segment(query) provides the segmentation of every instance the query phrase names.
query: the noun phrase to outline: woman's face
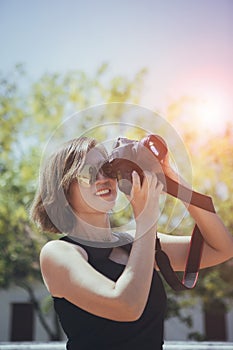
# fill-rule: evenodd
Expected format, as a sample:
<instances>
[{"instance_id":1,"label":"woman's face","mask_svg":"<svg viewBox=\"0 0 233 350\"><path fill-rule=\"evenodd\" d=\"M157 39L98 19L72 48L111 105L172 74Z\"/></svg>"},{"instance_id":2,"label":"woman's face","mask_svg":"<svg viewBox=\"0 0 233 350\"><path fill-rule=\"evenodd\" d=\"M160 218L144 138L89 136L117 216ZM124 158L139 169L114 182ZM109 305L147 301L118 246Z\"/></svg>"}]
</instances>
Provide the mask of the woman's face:
<instances>
[{"instance_id":1,"label":"woman's face","mask_svg":"<svg viewBox=\"0 0 233 350\"><path fill-rule=\"evenodd\" d=\"M116 179L112 179L101 173L97 171L106 160L103 154L96 148L92 148L87 154L84 167L87 172L89 168L96 170L96 174L94 182L89 185L82 180L82 172L79 180L73 182L70 187L69 192L69 202L73 209L79 214L102 212L106 213L114 207L117 196L117 183Z\"/></svg>"}]
</instances>

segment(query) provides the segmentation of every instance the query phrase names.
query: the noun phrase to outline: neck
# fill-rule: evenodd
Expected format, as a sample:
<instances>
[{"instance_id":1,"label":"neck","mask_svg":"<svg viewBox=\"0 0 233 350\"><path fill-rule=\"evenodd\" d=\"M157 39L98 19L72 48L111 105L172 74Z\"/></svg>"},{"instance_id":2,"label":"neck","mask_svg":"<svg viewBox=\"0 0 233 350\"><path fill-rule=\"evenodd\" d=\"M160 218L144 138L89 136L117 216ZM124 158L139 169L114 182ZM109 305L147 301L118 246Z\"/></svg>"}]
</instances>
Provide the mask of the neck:
<instances>
[{"instance_id":1,"label":"neck","mask_svg":"<svg viewBox=\"0 0 233 350\"><path fill-rule=\"evenodd\" d=\"M88 218L84 215L80 215L78 214L77 224L73 231L71 232L71 236L87 240L94 241L104 241L102 242L109 241L113 241L114 239L112 232L108 215L101 213L98 213L90 215L89 214Z\"/></svg>"}]
</instances>

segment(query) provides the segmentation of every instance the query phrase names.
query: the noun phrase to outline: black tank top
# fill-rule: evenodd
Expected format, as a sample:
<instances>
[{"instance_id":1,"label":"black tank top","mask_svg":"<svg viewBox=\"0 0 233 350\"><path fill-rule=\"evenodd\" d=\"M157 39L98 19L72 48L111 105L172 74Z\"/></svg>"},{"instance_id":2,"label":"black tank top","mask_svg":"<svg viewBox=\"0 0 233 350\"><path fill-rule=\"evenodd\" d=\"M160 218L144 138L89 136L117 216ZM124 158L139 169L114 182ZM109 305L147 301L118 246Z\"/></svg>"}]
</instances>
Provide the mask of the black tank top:
<instances>
[{"instance_id":1,"label":"black tank top","mask_svg":"<svg viewBox=\"0 0 233 350\"><path fill-rule=\"evenodd\" d=\"M85 311L63 298L54 297L54 306L62 327L68 338L67 346L67 350L161 350L163 347L163 334L164 316L166 305L166 296L164 288L158 272L154 270L150 291L147 303L143 313L138 320L130 322L122 322L114 321L97 316ZM115 281L117 280L124 270L125 266L110 260L109 256L113 248L109 248L91 247L85 244L85 241L75 241L66 235L60 239L76 244L84 248L88 255L88 261L93 267L107 277ZM122 242L122 248L130 252L131 244L126 235L120 233L119 237Z\"/></svg>"}]
</instances>

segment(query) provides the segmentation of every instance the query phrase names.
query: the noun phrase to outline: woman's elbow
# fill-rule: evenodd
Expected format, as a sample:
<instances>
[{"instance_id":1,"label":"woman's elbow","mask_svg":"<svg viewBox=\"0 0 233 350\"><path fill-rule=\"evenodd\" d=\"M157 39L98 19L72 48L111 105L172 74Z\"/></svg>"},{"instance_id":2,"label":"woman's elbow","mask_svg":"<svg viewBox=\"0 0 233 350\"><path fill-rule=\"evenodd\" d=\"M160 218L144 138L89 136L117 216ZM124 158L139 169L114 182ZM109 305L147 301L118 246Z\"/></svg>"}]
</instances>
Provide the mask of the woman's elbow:
<instances>
[{"instance_id":1,"label":"woman's elbow","mask_svg":"<svg viewBox=\"0 0 233 350\"><path fill-rule=\"evenodd\" d=\"M133 297L127 297L121 296L118 300L117 304L118 316L122 322L132 322L136 321L142 316L145 306L145 302L140 302L140 301L136 299L135 301Z\"/></svg>"},{"instance_id":2,"label":"woman's elbow","mask_svg":"<svg viewBox=\"0 0 233 350\"><path fill-rule=\"evenodd\" d=\"M139 310L138 308L133 308L129 305L125 306L124 306L120 312L120 307L119 309L116 321L125 322L133 322L138 320L141 316L143 312L143 310Z\"/></svg>"}]
</instances>

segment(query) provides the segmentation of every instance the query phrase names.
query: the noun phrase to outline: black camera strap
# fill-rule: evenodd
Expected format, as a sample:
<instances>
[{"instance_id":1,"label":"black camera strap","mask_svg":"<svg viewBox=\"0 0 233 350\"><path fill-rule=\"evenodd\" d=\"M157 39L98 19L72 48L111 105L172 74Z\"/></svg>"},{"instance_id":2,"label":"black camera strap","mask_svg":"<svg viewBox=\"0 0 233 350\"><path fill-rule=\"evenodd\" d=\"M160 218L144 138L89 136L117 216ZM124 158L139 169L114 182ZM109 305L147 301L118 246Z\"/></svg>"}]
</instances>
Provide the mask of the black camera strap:
<instances>
[{"instance_id":1,"label":"black camera strap","mask_svg":"<svg viewBox=\"0 0 233 350\"><path fill-rule=\"evenodd\" d=\"M199 228L196 223L194 227L189 248L189 252L187 258L185 270L182 281L179 278L171 266L169 258L167 254L162 250L159 238L156 236L156 249L155 256L156 262L159 268L161 273L166 281L170 286L170 287L176 291L180 291L194 288L197 282L201 259L204 241ZM214 213L215 209L211 197L202 194L191 190L173 180L165 175L166 185L166 192L171 195L185 202Z\"/></svg>"},{"instance_id":2,"label":"black camera strap","mask_svg":"<svg viewBox=\"0 0 233 350\"><path fill-rule=\"evenodd\" d=\"M164 174L162 171L160 161L167 155L168 149L166 143L160 136L151 134L147 136L139 142L125 138L119 137L109 160L116 172L120 174L120 178L128 180L119 184L119 177L117 177L119 189L126 194L130 193L132 184L131 175L133 170L137 170L142 182L143 176L143 170L147 170L155 172L158 178L164 184L164 191L174 197L179 199L188 204L201 208L210 212L215 212L214 206L211 197L202 194L194 191L180 184ZM196 284L198 276L204 241L199 228L196 224L193 230L184 275L181 282L171 265L169 258L166 253L162 250L160 242L158 237L156 237L156 247L155 258L158 266L167 283L176 291L186 290L193 288Z\"/></svg>"}]
</instances>

